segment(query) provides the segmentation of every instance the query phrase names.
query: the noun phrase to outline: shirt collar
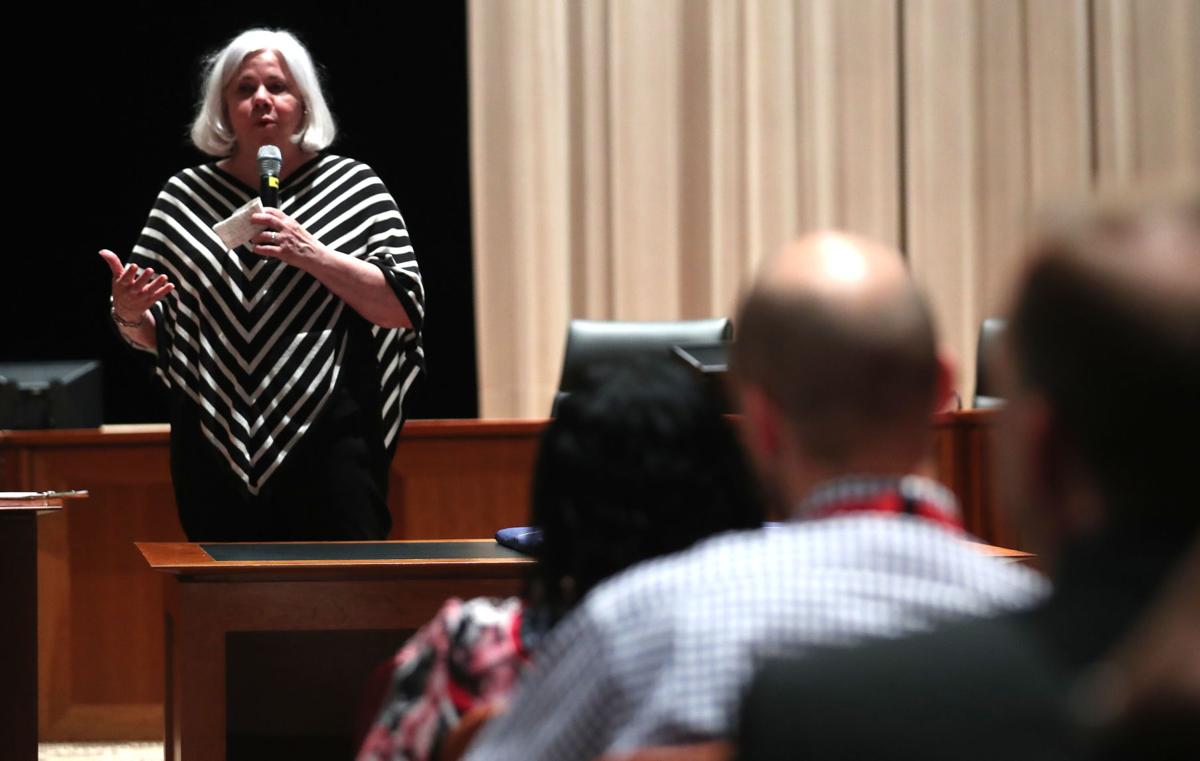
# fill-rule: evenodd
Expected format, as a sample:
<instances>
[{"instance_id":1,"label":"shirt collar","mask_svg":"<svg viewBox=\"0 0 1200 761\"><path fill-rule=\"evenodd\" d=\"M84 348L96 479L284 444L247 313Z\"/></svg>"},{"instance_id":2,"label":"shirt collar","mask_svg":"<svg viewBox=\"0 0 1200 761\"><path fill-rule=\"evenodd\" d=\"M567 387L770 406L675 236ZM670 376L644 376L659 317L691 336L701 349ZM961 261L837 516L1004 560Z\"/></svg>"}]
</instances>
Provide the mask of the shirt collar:
<instances>
[{"instance_id":1,"label":"shirt collar","mask_svg":"<svg viewBox=\"0 0 1200 761\"><path fill-rule=\"evenodd\" d=\"M809 520L856 512L876 512L909 514L957 529L962 531L962 519L957 500L952 492L941 484L931 479L916 475L896 476L881 476L855 474L824 482L814 489L792 512L793 520Z\"/></svg>"}]
</instances>

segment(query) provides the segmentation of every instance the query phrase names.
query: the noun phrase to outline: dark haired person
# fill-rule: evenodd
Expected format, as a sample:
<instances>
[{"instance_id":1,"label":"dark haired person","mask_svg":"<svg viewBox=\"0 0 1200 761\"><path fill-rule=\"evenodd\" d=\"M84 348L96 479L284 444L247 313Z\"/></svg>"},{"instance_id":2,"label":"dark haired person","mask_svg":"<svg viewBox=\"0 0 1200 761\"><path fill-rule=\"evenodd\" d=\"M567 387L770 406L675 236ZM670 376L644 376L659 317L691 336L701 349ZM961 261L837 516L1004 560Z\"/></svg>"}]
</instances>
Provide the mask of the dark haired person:
<instances>
[{"instance_id":1,"label":"dark haired person","mask_svg":"<svg viewBox=\"0 0 1200 761\"><path fill-rule=\"evenodd\" d=\"M490 723L467 753L470 761L522 759L568 761L650 745L684 744L729 736L735 727L738 701L757 663L768 654L803 653L813 646L909 632L958 616L989 613L1031 603L1043 585L1030 571L985 556L965 539L955 498L940 485L915 475L931 448L931 415L942 406L951 386L948 367L939 360L930 316L898 252L852 236L825 232L796 242L763 269L740 309L732 358L743 415L744 438L784 525L768 531L738 533L710 539L685 552L635 568L597 587L548 637L508 711Z\"/></svg>"},{"instance_id":2,"label":"dark haired person","mask_svg":"<svg viewBox=\"0 0 1200 761\"><path fill-rule=\"evenodd\" d=\"M950 627L917 637L768 665L756 680L743 709L741 748L744 759L1068 759L1093 757L1151 759L1200 758L1200 700L1174 702L1160 713L1151 695L1139 694L1144 713L1122 724L1111 748L1091 747L1108 724L1096 698L1108 694L1092 676L1140 617L1200 531L1200 496L1196 483L1200 421L1200 195L1187 199L1102 206L1093 211L1062 214L1036 239L1010 314L1008 348L1012 376L1001 423L1001 461L1007 503L1056 584L1052 596L1030 611ZM1200 675L1200 629L1180 637L1178 631L1158 641L1166 657ZM1174 626L1194 622L1196 605L1180 606Z\"/></svg>"},{"instance_id":3,"label":"dark haired person","mask_svg":"<svg viewBox=\"0 0 1200 761\"><path fill-rule=\"evenodd\" d=\"M325 152L337 133L310 54L292 33L254 28L240 34L207 60L203 93L191 131L192 143L213 160L174 174L160 191L127 265L110 250L100 252L111 273L112 319L127 342L156 356L157 373L169 391L172 481L182 529L192 542L385 539L392 523L386 502L388 470L403 421L405 396L422 368L423 285L404 221L385 185L365 163ZM275 145L282 157L277 208L263 209L249 218L257 231L248 243L230 249L213 228L259 196L258 150Z\"/></svg>"},{"instance_id":4,"label":"dark haired person","mask_svg":"<svg viewBox=\"0 0 1200 761\"><path fill-rule=\"evenodd\" d=\"M685 549L698 540L727 530L760 528L764 515L736 437L713 397L680 365L649 363L614 370L592 390L575 393L561 403L558 414L543 434L533 481L531 520L545 532L523 599L452 600L398 652L391 691L360 752L359 759L424 759L436 757L446 736L464 714L506 698L538 640L600 581L640 561Z\"/></svg>"}]
</instances>

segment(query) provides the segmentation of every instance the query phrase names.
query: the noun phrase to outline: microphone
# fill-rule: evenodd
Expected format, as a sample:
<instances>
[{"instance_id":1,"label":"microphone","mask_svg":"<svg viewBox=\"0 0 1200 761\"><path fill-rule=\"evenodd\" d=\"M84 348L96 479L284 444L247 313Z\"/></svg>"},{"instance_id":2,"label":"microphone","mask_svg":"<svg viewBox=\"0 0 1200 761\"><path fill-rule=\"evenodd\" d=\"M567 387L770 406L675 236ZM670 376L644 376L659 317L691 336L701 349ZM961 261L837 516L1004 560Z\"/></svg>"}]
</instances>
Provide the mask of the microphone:
<instances>
[{"instance_id":1,"label":"microphone","mask_svg":"<svg viewBox=\"0 0 1200 761\"><path fill-rule=\"evenodd\" d=\"M278 208L278 200L279 176L282 165L282 157L280 149L274 145L264 145L259 148L256 158L260 174L260 197L263 207L270 208Z\"/></svg>"}]
</instances>

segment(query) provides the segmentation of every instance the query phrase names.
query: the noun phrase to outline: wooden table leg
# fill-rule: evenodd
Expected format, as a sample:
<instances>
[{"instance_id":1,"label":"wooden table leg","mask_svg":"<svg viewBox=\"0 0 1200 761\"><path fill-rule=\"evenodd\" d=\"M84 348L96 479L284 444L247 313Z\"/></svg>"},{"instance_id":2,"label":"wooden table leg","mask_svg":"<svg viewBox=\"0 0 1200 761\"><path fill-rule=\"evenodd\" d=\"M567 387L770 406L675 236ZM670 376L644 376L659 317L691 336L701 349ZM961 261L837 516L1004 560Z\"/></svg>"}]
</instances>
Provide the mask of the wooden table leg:
<instances>
[{"instance_id":1,"label":"wooden table leg","mask_svg":"<svg viewBox=\"0 0 1200 761\"><path fill-rule=\"evenodd\" d=\"M168 761L224 761L226 749L225 651L226 633L221 615L212 615L220 604L221 585L167 578L168 695L165 716Z\"/></svg>"},{"instance_id":2,"label":"wooden table leg","mask_svg":"<svg viewBox=\"0 0 1200 761\"><path fill-rule=\"evenodd\" d=\"M37 556L36 512L32 511L0 515L0 620L0 674L4 675L4 705L0 709L0 737L4 737L2 753L6 758L36 760L38 755L37 740L38 715L37 648Z\"/></svg>"}]
</instances>

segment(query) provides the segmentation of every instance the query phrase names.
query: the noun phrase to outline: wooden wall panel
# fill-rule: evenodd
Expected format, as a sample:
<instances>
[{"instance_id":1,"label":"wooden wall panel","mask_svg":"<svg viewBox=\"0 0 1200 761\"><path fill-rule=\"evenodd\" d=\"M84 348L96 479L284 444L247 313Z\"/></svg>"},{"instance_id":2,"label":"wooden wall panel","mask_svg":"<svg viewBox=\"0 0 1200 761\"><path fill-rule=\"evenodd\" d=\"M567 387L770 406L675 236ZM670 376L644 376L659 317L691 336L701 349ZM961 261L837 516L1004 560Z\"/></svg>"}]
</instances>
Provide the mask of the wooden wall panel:
<instances>
[{"instance_id":1,"label":"wooden wall panel","mask_svg":"<svg viewBox=\"0 0 1200 761\"><path fill-rule=\"evenodd\" d=\"M161 596L159 580L148 571L132 543L149 536L172 542L184 539L174 513L166 448L159 442L97 448L68 446L39 449L29 459L28 484L43 488L90 488L93 498L75 502L58 514L46 516L39 525L39 584L42 590L39 625L41 702L40 724L43 739L116 740L144 736L146 726L156 726L161 719L162 681Z\"/></svg>"},{"instance_id":2,"label":"wooden wall panel","mask_svg":"<svg viewBox=\"0 0 1200 761\"><path fill-rule=\"evenodd\" d=\"M545 421L497 422L487 426L476 426L467 434L462 425L453 425L445 430L428 421L410 423L400 441L393 464L390 496L394 525L390 539L438 539L491 537L499 527L527 525L531 481L539 437Z\"/></svg>"}]
</instances>

